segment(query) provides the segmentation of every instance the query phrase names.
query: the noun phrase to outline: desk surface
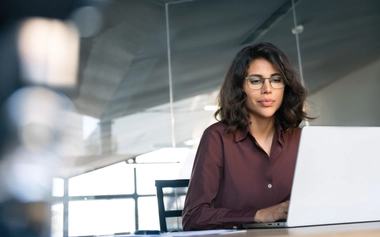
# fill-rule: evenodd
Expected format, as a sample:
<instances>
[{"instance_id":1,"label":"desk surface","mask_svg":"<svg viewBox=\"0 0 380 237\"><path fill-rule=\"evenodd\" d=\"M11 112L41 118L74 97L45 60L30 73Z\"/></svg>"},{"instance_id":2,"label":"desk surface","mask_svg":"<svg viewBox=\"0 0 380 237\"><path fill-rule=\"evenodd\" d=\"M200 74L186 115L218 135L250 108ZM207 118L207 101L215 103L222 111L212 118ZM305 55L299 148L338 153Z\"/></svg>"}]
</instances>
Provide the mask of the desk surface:
<instances>
[{"instance_id":1,"label":"desk surface","mask_svg":"<svg viewBox=\"0 0 380 237\"><path fill-rule=\"evenodd\" d=\"M289 236L304 237L319 237L323 236L334 237L380 237L380 222L369 222L365 223L357 223L337 225L316 226L304 227L289 228L267 229L251 229L244 232L230 233L225 236L228 237L237 237L250 236L277 237Z\"/></svg>"}]
</instances>

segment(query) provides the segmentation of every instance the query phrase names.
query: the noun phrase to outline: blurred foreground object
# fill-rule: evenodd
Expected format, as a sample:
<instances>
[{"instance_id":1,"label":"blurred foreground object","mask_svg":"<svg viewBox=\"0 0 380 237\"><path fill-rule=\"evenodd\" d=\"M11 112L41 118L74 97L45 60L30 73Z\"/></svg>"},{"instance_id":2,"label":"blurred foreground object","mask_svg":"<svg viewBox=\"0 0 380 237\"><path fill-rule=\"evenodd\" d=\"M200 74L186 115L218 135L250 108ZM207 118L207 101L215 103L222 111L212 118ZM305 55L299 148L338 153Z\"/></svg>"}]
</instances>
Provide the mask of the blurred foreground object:
<instances>
[{"instance_id":1,"label":"blurred foreground object","mask_svg":"<svg viewBox=\"0 0 380 237\"><path fill-rule=\"evenodd\" d=\"M0 126L0 237L7 237L46 237L51 236L51 210L52 180L58 168L65 166L59 154L63 146L63 132L65 124L69 123L70 113L74 110L74 106L68 98L59 91L75 90L76 85L79 51L79 35L76 26L71 22L67 20L79 1L30 1L24 2L16 1L1 1L0 7Z\"/></svg>"},{"instance_id":2,"label":"blurred foreground object","mask_svg":"<svg viewBox=\"0 0 380 237\"><path fill-rule=\"evenodd\" d=\"M66 87L73 88L76 84L76 77L78 65L79 43L79 36L74 26L58 20L54 20L39 18L32 18L25 21L21 26L19 34L19 43L18 47L20 52L22 78L26 83L34 85L44 85L49 87L58 88Z\"/></svg>"},{"instance_id":3,"label":"blurred foreground object","mask_svg":"<svg viewBox=\"0 0 380 237\"><path fill-rule=\"evenodd\" d=\"M0 166L0 236L4 237L15 236L50 236L51 226L51 209L52 181L58 170L66 166L60 155L62 148L67 149L64 139L64 133L65 125L70 122L70 115L74 111L74 107L70 100L62 94L55 92L44 87L30 86L19 89L13 93L3 105L2 110L2 117L10 135L1 153Z\"/></svg>"},{"instance_id":4,"label":"blurred foreground object","mask_svg":"<svg viewBox=\"0 0 380 237\"><path fill-rule=\"evenodd\" d=\"M75 95L77 87L77 78L79 63L79 57L80 37L89 37L98 33L102 26L102 16L100 10L109 0L60 0L56 1L42 0L25 1L21 0L6 0L0 2L0 237L45 237L51 236L51 215L52 181L60 171L65 170L69 161L62 160L64 155L75 152L75 147L67 138L67 127L76 112L73 104L67 95ZM67 230L63 230L62 235L67 235Z\"/></svg>"}]
</instances>

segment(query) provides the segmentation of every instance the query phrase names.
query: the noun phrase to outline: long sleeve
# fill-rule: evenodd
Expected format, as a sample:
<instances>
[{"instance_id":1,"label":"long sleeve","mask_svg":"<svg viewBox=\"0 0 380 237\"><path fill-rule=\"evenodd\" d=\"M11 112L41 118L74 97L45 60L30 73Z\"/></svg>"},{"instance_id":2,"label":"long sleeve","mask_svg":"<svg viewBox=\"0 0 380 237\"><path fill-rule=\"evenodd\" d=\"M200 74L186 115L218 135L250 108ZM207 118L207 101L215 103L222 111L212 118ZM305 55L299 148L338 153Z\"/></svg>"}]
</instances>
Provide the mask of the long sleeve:
<instances>
[{"instance_id":1,"label":"long sleeve","mask_svg":"<svg viewBox=\"0 0 380 237\"><path fill-rule=\"evenodd\" d=\"M241 228L242 223L252 223L257 210L277 204L284 200L290 193L299 141L300 129L284 133L278 128L273 139L270 157L262 150L248 130L240 130L234 133L226 133L226 125L219 122L206 129L202 136L194 162L182 217L183 229L189 230Z\"/></svg>"},{"instance_id":2,"label":"long sleeve","mask_svg":"<svg viewBox=\"0 0 380 237\"><path fill-rule=\"evenodd\" d=\"M230 210L227 208L216 208L214 205L214 200L218 194L220 184L224 178L223 175L224 163L223 144L219 133L210 130L206 130L201 140L195 159L190 183L183 213L183 226L184 230L208 229L214 229L231 228L243 222L252 222L255 214L257 210Z\"/></svg>"}]
</instances>

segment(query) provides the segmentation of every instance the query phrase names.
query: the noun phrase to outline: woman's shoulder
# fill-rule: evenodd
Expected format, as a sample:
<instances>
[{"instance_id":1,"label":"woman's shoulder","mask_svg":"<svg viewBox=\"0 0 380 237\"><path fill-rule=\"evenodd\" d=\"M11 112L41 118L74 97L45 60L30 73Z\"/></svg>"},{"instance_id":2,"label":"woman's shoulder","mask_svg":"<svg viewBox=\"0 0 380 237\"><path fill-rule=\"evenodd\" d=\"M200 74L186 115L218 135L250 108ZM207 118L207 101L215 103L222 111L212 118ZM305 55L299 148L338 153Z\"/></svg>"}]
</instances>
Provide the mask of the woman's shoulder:
<instances>
[{"instance_id":1,"label":"woman's shoulder","mask_svg":"<svg viewBox=\"0 0 380 237\"><path fill-rule=\"evenodd\" d=\"M296 127L289 129L284 132L285 136L290 137L290 138L293 137L300 137L302 131L302 127Z\"/></svg>"},{"instance_id":2,"label":"woman's shoulder","mask_svg":"<svg viewBox=\"0 0 380 237\"><path fill-rule=\"evenodd\" d=\"M205 130L205 131L212 132L210 131L215 131L220 133L224 133L227 129L228 128L227 124L226 124L221 121L217 121L219 122L216 122L208 126Z\"/></svg>"}]
</instances>

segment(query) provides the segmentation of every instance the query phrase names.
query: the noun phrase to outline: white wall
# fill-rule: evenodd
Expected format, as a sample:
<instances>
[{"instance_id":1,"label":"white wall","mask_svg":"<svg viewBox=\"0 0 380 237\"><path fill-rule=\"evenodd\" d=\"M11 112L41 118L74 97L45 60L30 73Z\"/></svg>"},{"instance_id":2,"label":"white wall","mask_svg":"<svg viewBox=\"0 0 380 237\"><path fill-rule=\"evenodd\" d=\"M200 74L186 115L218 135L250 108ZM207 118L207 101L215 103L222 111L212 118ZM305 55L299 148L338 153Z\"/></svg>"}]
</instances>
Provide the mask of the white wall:
<instances>
[{"instance_id":1,"label":"white wall","mask_svg":"<svg viewBox=\"0 0 380 237\"><path fill-rule=\"evenodd\" d=\"M308 96L310 114L319 114L319 118L311 122L310 125L333 125L356 126L380 126L380 59L371 64L345 76L345 77L339 79L318 91Z\"/></svg>"}]
</instances>

